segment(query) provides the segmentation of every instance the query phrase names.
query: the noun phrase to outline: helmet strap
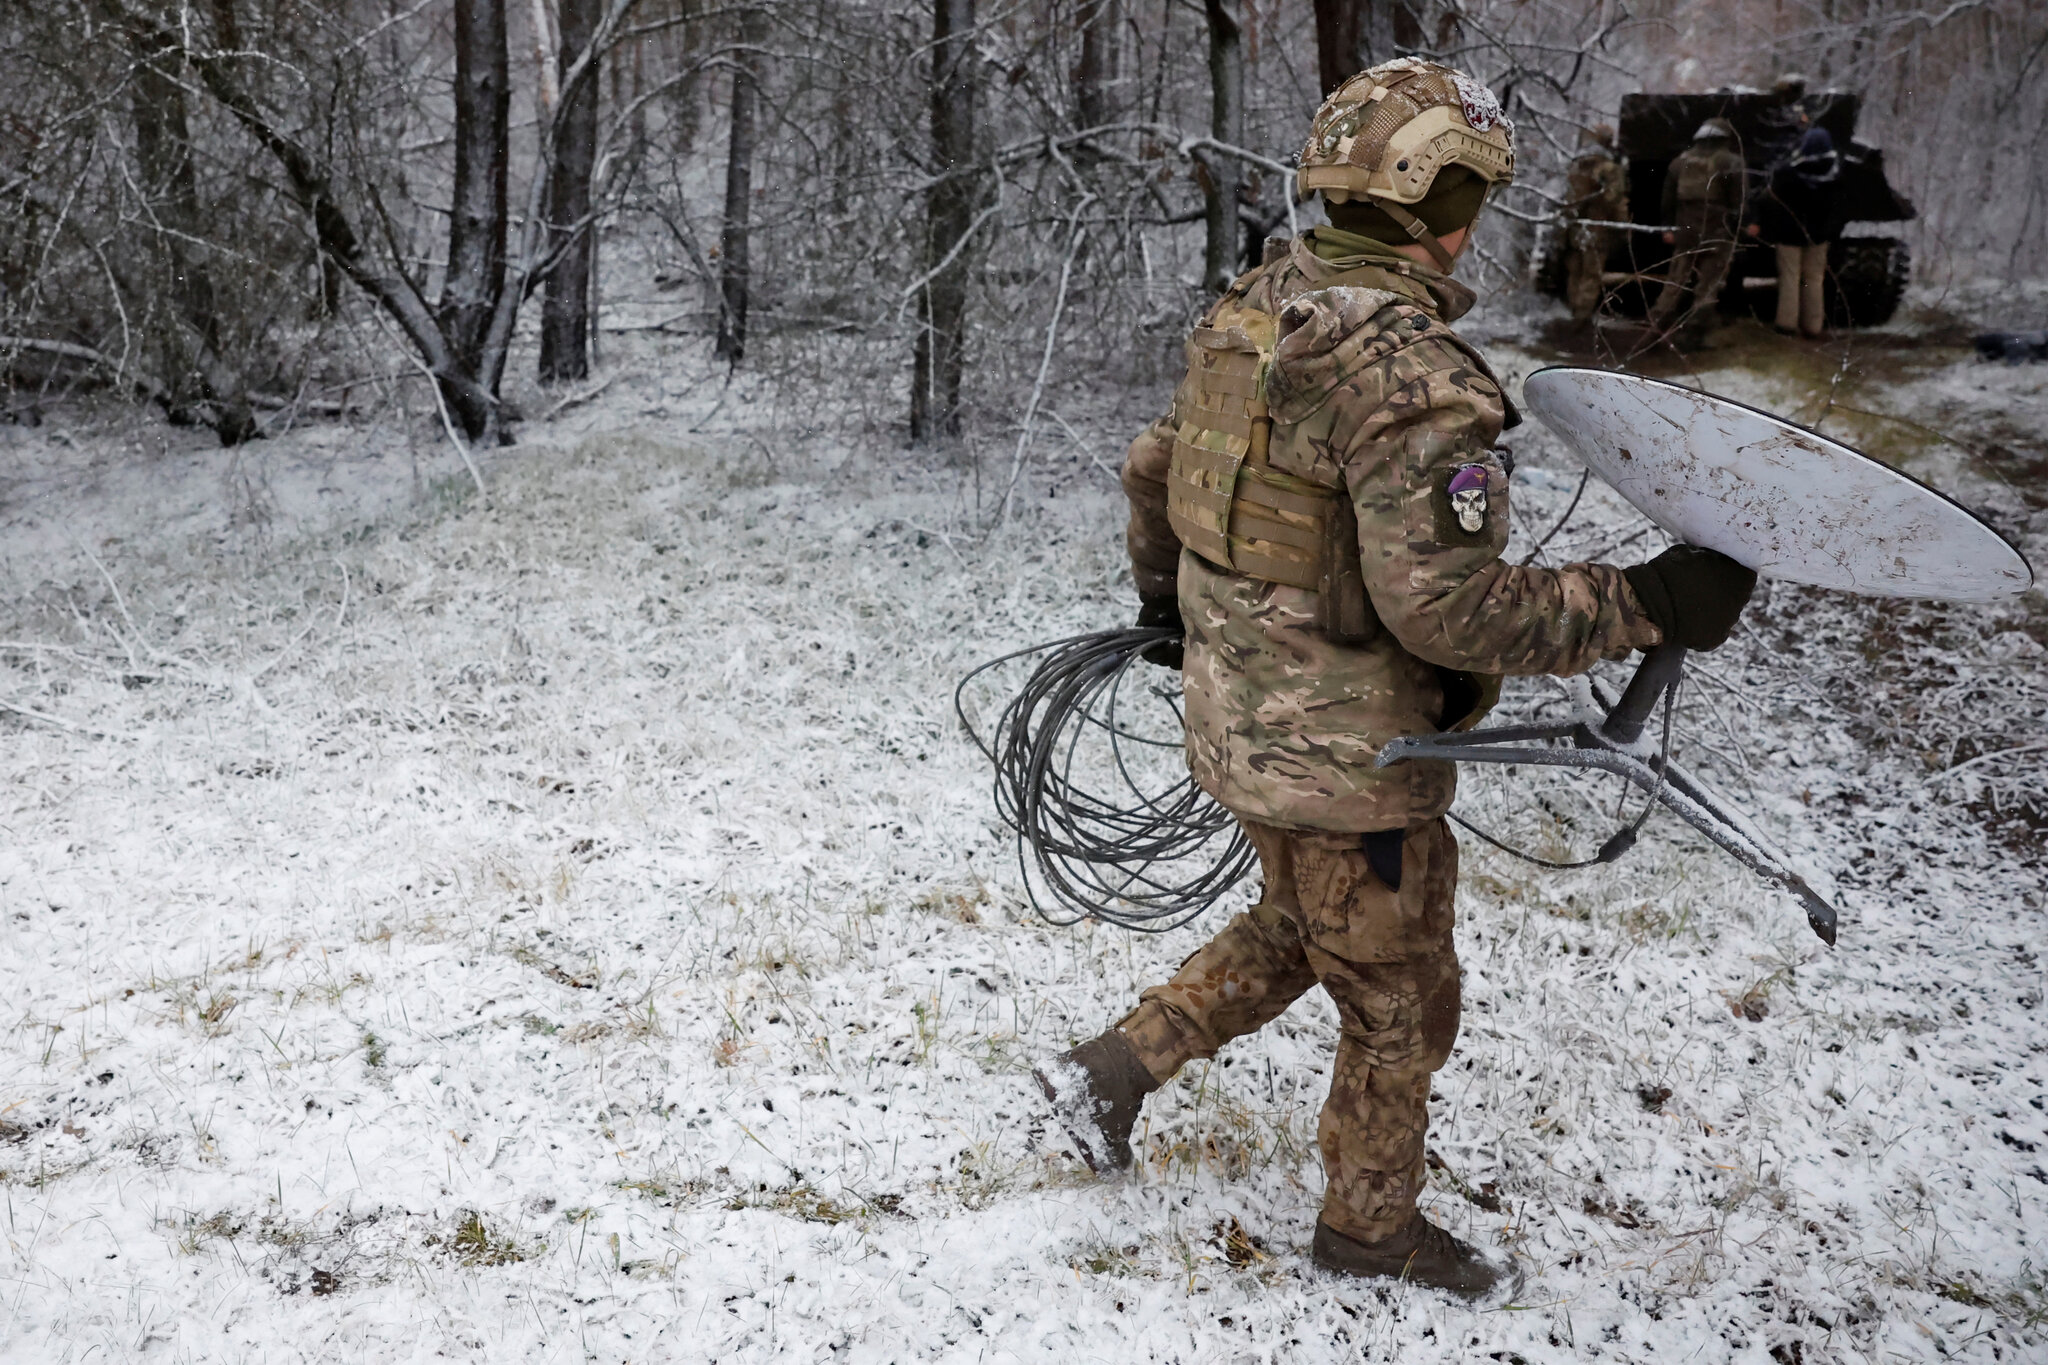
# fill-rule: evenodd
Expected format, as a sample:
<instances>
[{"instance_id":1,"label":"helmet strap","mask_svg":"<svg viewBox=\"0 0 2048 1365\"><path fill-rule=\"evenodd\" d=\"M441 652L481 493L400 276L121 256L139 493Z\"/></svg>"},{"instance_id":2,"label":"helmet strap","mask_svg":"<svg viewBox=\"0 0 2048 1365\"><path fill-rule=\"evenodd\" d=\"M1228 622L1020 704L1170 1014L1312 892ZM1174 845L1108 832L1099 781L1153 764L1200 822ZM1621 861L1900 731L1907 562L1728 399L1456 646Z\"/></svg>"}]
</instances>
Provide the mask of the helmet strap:
<instances>
[{"instance_id":1,"label":"helmet strap","mask_svg":"<svg viewBox=\"0 0 2048 1365\"><path fill-rule=\"evenodd\" d=\"M1373 198L1371 203L1390 218L1429 253L1443 272L1448 275L1454 270L1455 258L1444 247L1439 239L1418 217L1399 205L1385 199Z\"/></svg>"}]
</instances>

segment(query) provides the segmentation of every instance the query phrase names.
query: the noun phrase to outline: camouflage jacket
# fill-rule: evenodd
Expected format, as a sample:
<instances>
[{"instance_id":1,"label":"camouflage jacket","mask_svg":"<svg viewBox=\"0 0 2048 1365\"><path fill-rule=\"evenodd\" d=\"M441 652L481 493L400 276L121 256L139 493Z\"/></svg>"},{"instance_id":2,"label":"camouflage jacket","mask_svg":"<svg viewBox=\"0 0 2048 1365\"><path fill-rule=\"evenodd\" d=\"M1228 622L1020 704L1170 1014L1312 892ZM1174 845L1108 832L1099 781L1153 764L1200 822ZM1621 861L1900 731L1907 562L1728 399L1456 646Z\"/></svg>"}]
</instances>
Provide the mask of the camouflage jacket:
<instances>
[{"instance_id":1,"label":"camouflage jacket","mask_svg":"<svg viewBox=\"0 0 2048 1365\"><path fill-rule=\"evenodd\" d=\"M1454 766L1431 761L1373 768L1377 748L1394 736L1475 724L1498 694L1498 674L1580 673L1600 658L1650 646L1660 639L1617 567L1517 568L1501 561L1509 531L1508 479L1492 448L1510 409L1483 360L1443 324L1471 307L1472 293L1435 271L1384 252L1325 261L1298 238L1288 254L1237 280L1230 294L1282 318L1266 393L1275 418L1268 463L1283 471L1348 491L1357 519L1364 581L1377 621L1362 643L1338 643L1317 626L1316 593L1224 571L1180 547L1165 510L1174 429L1168 418L1152 424L1130 445L1122 475L1131 510L1127 542L1139 591L1148 596L1176 591L1187 628L1184 680L1188 759L1199 785L1231 810L1269 825L1343 832L1409 827L1442 815L1455 795ZM1453 482L1484 490L1481 528L1465 530L1451 497ZM1342 270L1343 285L1318 287Z\"/></svg>"},{"instance_id":2,"label":"camouflage jacket","mask_svg":"<svg viewBox=\"0 0 2048 1365\"><path fill-rule=\"evenodd\" d=\"M1713 226L1731 231L1740 218L1746 194L1746 164L1739 150L1725 146L1690 147L1671 163L1664 182L1662 207L1666 222L1687 227Z\"/></svg>"},{"instance_id":3,"label":"camouflage jacket","mask_svg":"<svg viewBox=\"0 0 2048 1365\"><path fill-rule=\"evenodd\" d=\"M1571 162L1567 177L1568 208L1574 218L1626 222L1628 211L1626 171L1615 157L1602 148L1593 148L1580 154Z\"/></svg>"}]
</instances>

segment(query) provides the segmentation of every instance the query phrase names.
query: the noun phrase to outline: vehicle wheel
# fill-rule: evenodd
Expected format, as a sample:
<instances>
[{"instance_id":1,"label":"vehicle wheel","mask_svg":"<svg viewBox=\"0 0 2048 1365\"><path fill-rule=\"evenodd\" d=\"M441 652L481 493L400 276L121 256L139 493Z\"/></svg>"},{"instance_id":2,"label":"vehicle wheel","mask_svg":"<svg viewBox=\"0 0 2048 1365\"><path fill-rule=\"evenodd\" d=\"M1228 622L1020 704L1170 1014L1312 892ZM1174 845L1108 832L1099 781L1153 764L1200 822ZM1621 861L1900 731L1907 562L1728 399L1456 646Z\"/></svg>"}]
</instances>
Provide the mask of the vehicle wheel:
<instances>
[{"instance_id":1,"label":"vehicle wheel","mask_svg":"<svg viewBox=\"0 0 2048 1365\"><path fill-rule=\"evenodd\" d=\"M1883 324L1894 315L1910 277L1910 251L1902 240L1885 237L1842 238L1831 244L1824 296L1827 320L1833 326L1869 327Z\"/></svg>"}]
</instances>

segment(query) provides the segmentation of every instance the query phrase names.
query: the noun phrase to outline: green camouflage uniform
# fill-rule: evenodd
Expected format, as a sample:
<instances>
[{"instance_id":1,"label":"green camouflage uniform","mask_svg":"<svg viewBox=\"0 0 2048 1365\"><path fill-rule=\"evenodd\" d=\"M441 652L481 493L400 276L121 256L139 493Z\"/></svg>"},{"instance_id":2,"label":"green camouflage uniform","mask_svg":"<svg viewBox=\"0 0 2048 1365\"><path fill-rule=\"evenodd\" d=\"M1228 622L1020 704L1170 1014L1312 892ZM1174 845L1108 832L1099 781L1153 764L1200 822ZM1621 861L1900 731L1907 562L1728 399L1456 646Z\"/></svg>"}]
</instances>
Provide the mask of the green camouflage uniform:
<instances>
[{"instance_id":1,"label":"green camouflage uniform","mask_svg":"<svg viewBox=\"0 0 2048 1365\"><path fill-rule=\"evenodd\" d=\"M1318 1131L1329 1178L1323 1221L1368 1242L1393 1234L1411 1217L1421 1184L1429 1075L1448 1059L1459 1021L1458 974L1451 936L1457 848L1443 817L1456 788L1452 764L1411 762L1374 770L1373 755L1391 737L1477 723L1505 674L1572 673L1661 638L1614 566L1518 567L1501 562L1509 528L1507 475L1492 451L1509 406L1481 357L1445 327L1474 301L1463 285L1363 238L1319 227L1282 257L1239 280L1227 296L1282 318L1266 392L1274 420L1268 460L1275 469L1347 491L1357 519L1364 582L1378 621L1363 640L1340 644L1317 626L1317 593L1223 571L1179 547L1165 509L1174 425L1162 418L1131 444L1122 477L1132 507L1127 540L1141 594L1177 592L1187 631L1184 674L1188 760L1199 785L1242 819L1258 850L1266 884L1260 904L1228 925L1118 1025L1157 1080L1272 1019L1318 981L1336 1001L1342 1026L1336 1074ZM1476 533L1461 527L1447 491L1453 476L1472 464L1484 467L1486 518ZM1405 830L1400 890L1391 890L1370 871L1361 832Z\"/></svg>"},{"instance_id":2,"label":"green camouflage uniform","mask_svg":"<svg viewBox=\"0 0 2048 1365\"><path fill-rule=\"evenodd\" d=\"M1711 319L1732 262L1744 202L1746 169L1743 156L1729 141L1717 140L1693 145L1674 159L1666 175L1663 196L1664 219L1676 228L1666 280L1650 312L1650 321L1660 329L1669 326L1690 291L1691 301L1678 325L1701 328Z\"/></svg>"},{"instance_id":3,"label":"green camouflage uniform","mask_svg":"<svg viewBox=\"0 0 2048 1365\"><path fill-rule=\"evenodd\" d=\"M1608 257L1619 235L1618 229L1594 226L1594 221L1626 222L1628 213L1626 171L1605 147L1593 147L1574 158L1567 176L1570 222L1568 229L1566 299L1574 319L1583 322L1595 313L1603 292L1603 275Z\"/></svg>"}]
</instances>

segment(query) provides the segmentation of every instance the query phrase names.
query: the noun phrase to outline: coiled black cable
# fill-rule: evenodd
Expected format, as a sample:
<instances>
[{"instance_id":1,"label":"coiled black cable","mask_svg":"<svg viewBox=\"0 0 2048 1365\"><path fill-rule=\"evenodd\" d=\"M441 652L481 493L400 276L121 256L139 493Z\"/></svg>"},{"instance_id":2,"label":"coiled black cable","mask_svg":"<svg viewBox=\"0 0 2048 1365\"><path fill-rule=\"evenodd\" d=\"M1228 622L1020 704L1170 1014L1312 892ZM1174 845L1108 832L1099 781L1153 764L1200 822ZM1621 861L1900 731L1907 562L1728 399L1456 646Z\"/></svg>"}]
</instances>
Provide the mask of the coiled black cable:
<instances>
[{"instance_id":1,"label":"coiled black cable","mask_svg":"<svg viewBox=\"0 0 2048 1365\"><path fill-rule=\"evenodd\" d=\"M1136 771L1143 750L1183 749L1179 686L1125 688L1144 649L1179 636L1177 628L1130 628L1084 634L1012 652L975 668L956 687L955 709L965 731L994 766L997 813L1015 832L1020 872L1033 907L1052 924L1072 924L1090 918L1144 932L1163 932L1186 924L1218 901L1249 872L1256 855L1233 816L1198 787L1181 764L1159 764L1178 779ZM1018 693L1004 707L986 740L966 712L966 690L976 679L1007 662L1044 654ZM1126 691L1164 703L1174 716L1170 735L1149 735L1133 727Z\"/></svg>"}]
</instances>

